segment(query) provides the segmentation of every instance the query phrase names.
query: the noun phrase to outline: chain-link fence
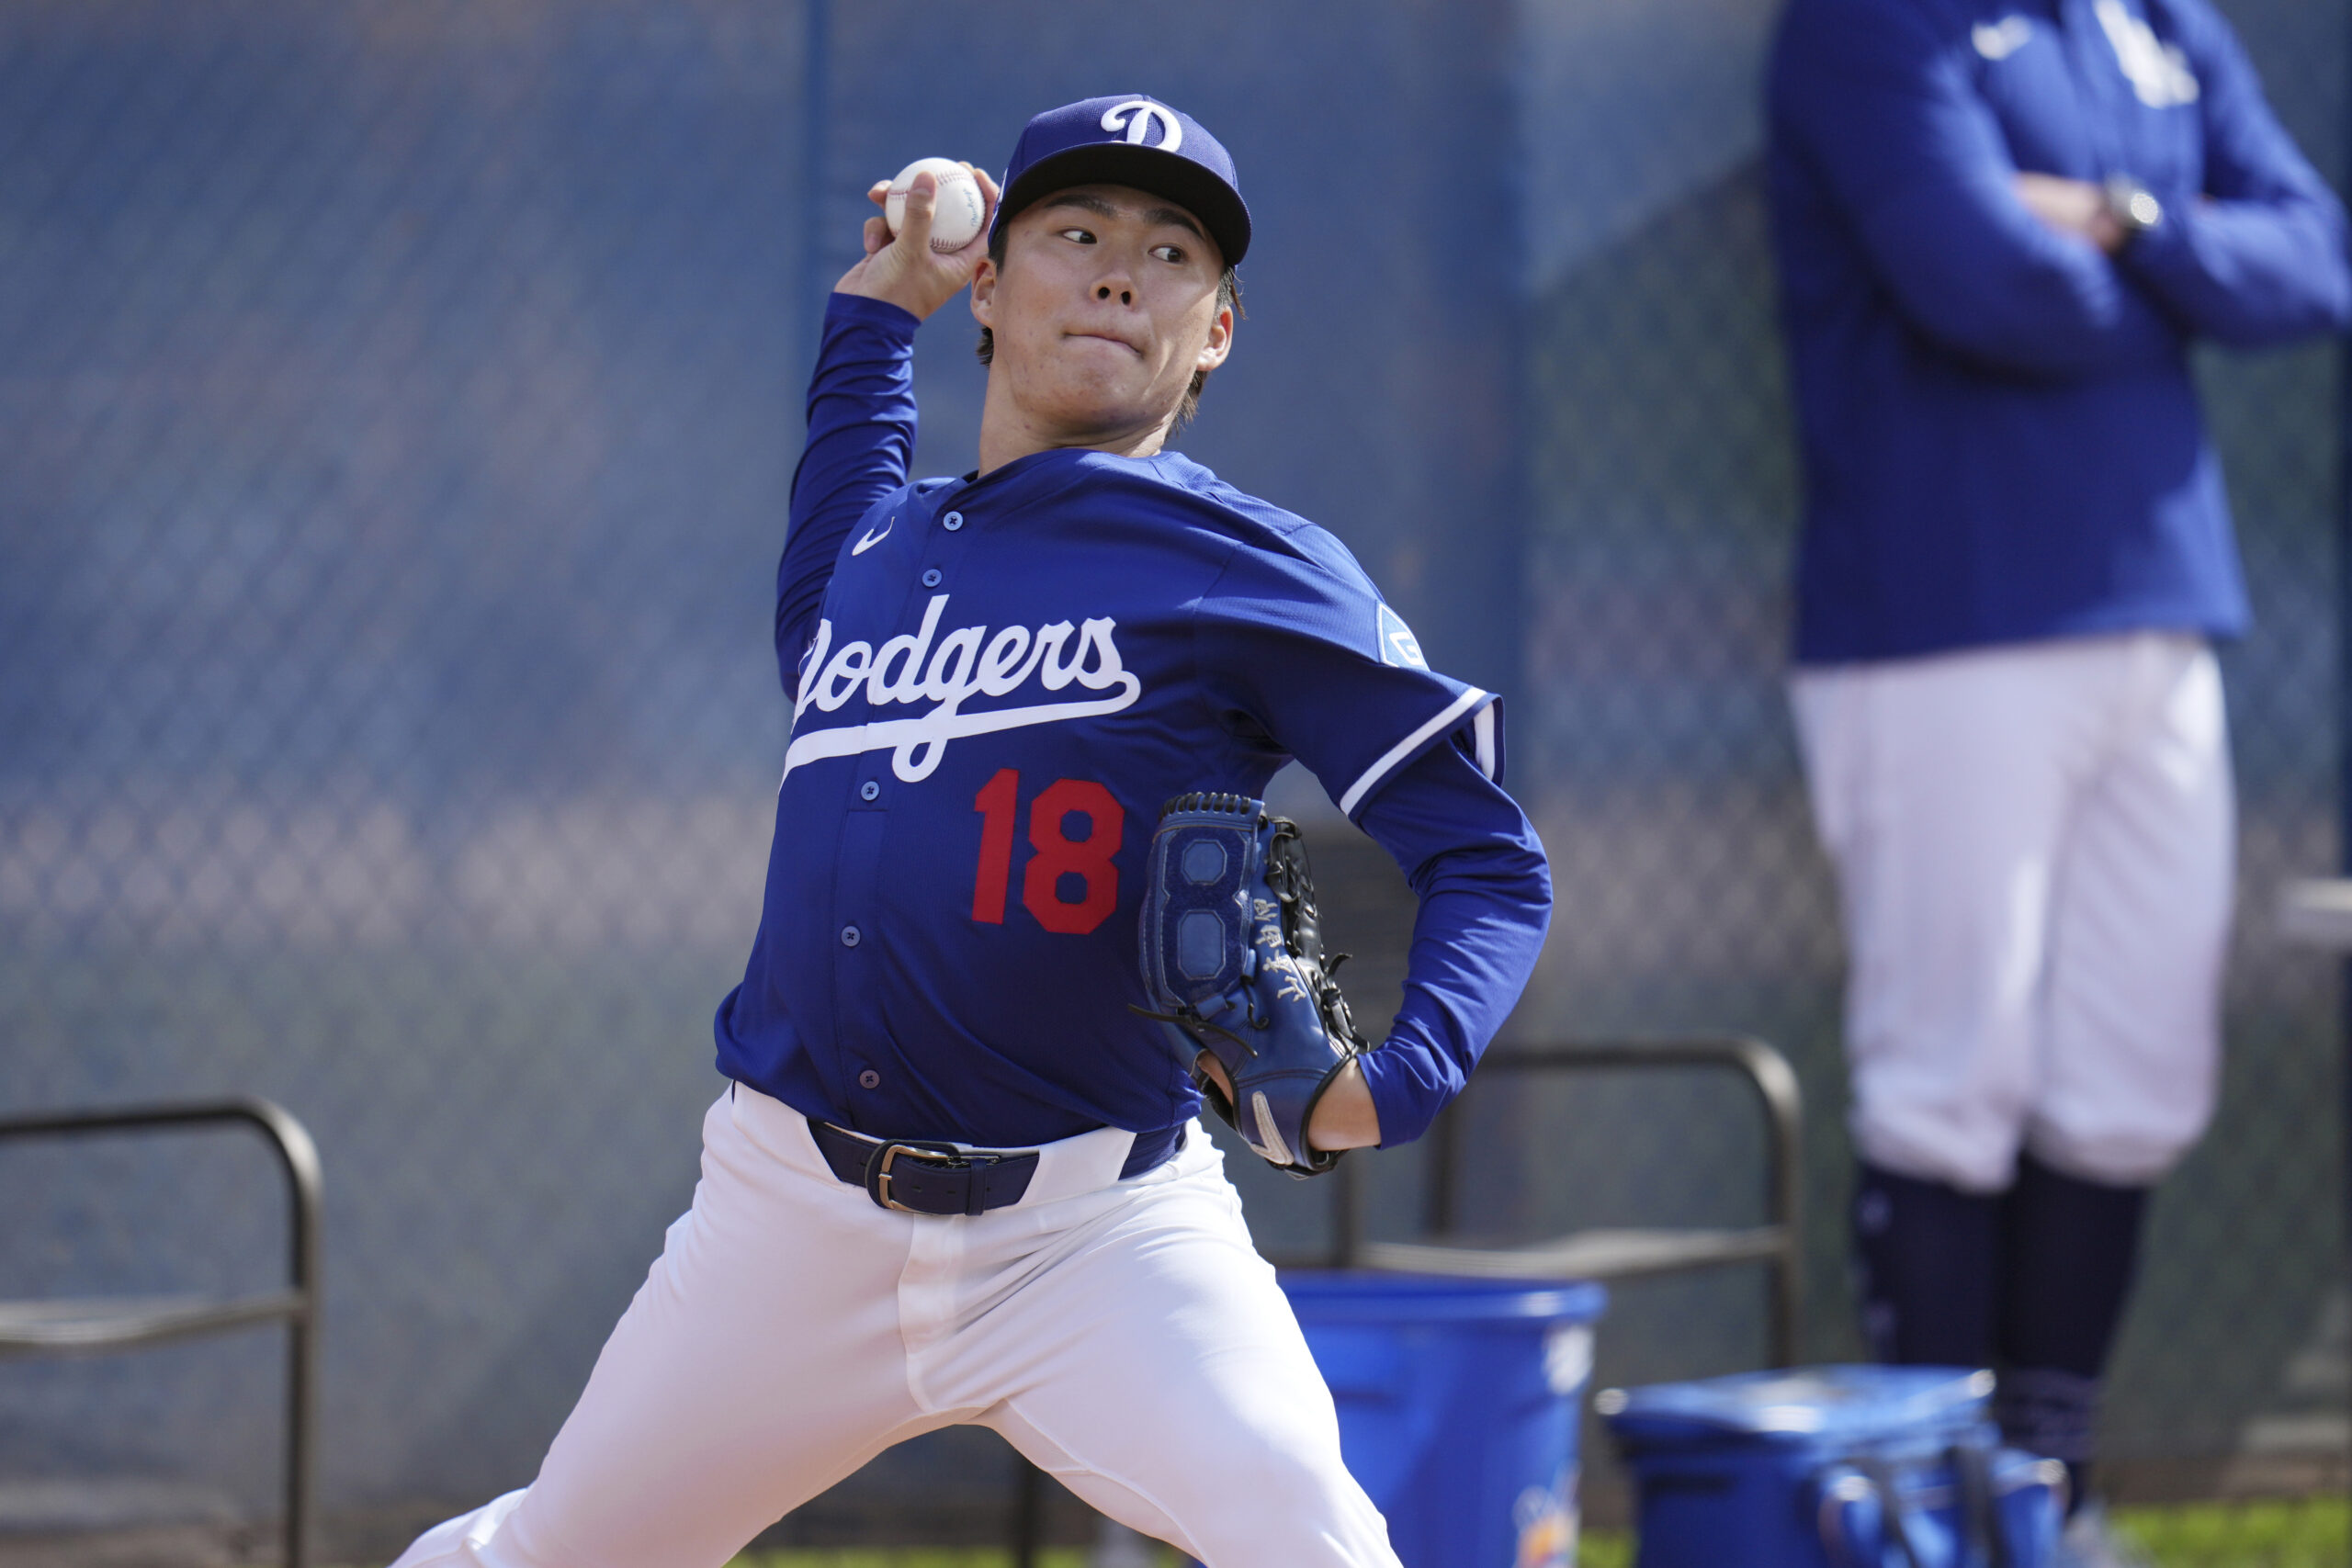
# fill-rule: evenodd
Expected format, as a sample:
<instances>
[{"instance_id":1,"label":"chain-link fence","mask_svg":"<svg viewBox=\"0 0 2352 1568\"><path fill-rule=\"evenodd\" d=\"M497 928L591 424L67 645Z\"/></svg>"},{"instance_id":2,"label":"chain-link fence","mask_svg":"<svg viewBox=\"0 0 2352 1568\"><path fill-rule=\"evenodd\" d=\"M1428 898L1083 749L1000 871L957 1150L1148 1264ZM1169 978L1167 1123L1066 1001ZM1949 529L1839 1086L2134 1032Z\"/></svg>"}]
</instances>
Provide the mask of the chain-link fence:
<instances>
[{"instance_id":1,"label":"chain-link fence","mask_svg":"<svg viewBox=\"0 0 2352 1568\"><path fill-rule=\"evenodd\" d=\"M692 1184L697 1113L713 1090L707 1021L753 925L783 714L762 645L798 389L798 17L784 6L53 6L0 12L0 397L6 410L0 616L0 1093L13 1106L125 1101L238 1089L279 1099L317 1134L328 1174L324 1504L345 1521L523 1483ZM277 1410L275 1348L255 1337L99 1361L6 1366L0 1462L26 1486L28 1520L269 1508ZM225 1171L140 1153L141 1181L61 1148L0 1166L9 1294L203 1284L258 1246L219 1235L247 1193Z\"/></svg>"},{"instance_id":2,"label":"chain-link fence","mask_svg":"<svg viewBox=\"0 0 2352 1568\"><path fill-rule=\"evenodd\" d=\"M693 1180L698 1109L714 1089L707 1021L750 943L784 730L766 626L814 299L851 253L865 180L930 152L997 160L1027 111L1124 83L1187 105L1237 149L1260 221L1241 350L1211 390L1190 449L1235 480L1334 526L1410 615L1440 661L1510 692L1513 784L1543 827L1562 895L1554 943L1513 1032L1521 1041L1702 1028L1758 1033L1790 1053L1809 1094L1810 1355L1847 1356L1835 912L1804 808L1780 683L1795 479L1764 241L1753 79L1770 4L1211 5L1184 26L1114 5L835 7L731 0L271 1L237 7L28 0L0 14L0 1108L256 1090L288 1103L320 1136L328 1177L324 1506L355 1554L527 1477ZM2245 825L2225 1107L2212 1136L2162 1197L2109 1410L2109 1444L2143 1487L2200 1492L2342 1484L2346 1353L2335 969L2271 934L2276 885L2336 863L2335 358L2328 349L2209 367L2261 626L2228 660ZM0 1364L0 1529L252 1520L270 1507L277 1355L258 1337L88 1362ZM1752 1219L1760 1153L1736 1090L1674 1077L1539 1089L1487 1104L1459 1191L1487 1229ZM268 1169L236 1144L0 1151L0 1296L253 1283L276 1266ZM998 1530L1011 1471L994 1438L954 1433L895 1452L783 1534L948 1539ZM1725 1371L1763 1356L1761 1283L1736 1273L1624 1286L1600 1335L1606 1382ZM2228 4L2302 145L2340 176L2352 11L2340 0ZM1410 908L1395 870L1290 780L1372 1020L1392 1006ZM964 321L922 333L923 470L967 467L978 400ZM1235 1165L1262 1242L1300 1252L1328 1240L1326 1196ZM1419 1226L1422 1151L1368 1159L1376 1235Z\"/></svg>"}]
</instances>

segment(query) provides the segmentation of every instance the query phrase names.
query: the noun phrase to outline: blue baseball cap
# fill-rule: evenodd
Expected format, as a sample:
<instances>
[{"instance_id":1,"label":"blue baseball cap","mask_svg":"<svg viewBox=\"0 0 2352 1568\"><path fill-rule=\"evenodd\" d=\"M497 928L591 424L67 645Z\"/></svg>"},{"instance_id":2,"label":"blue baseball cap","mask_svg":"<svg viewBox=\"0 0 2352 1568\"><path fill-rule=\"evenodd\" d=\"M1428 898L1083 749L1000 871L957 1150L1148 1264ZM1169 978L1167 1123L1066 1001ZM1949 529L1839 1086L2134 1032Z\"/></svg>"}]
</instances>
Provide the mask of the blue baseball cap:
<instances>
[{"instance_id":1,"label":"blue baseball cap","mask_svg":"<svg viewBox=\"0 0 2352 1568\"><path fill-rule=\"evenodd\" d=\"M1001 183L1002 194L989 235L993 243L1012 218L1051 192L1086 184L1114 184L1136 188L1174 200L1199 219L1230 266L1240 261L1250 241L1250 222L1231 157L1207 130L1184 113L1141 94L1091 98L1041 113L1026 123Z\"/></svg>"}]
</instances>

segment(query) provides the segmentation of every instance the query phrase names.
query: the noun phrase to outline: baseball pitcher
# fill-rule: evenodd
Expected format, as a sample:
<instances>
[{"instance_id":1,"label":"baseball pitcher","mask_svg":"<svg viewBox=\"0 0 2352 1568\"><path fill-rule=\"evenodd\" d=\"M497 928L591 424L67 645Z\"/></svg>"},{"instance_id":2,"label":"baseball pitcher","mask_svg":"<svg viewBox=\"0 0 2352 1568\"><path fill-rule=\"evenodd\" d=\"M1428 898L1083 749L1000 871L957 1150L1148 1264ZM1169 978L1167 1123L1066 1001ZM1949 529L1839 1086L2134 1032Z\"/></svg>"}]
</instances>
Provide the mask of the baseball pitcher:
<instances>
[{"instance_id":1,"label":"baseball pitcher","mask_svg":"<svg viewBox=\"0 0 2352 1568\"><path fill-rule=\"evenodd\" d=\"M877 216L829 304L778 582L775 648L792 714L763 917L742 982L717 1010L718 1065L732 1084L707 1114L702 1179L532 1484L426 1533L402 1567L718 1568L764 1527L899 1441L954 1422L988 1425L1103 1513L1222 1568L1396 1568L1382 1519L1342 1465L1333 1404L1196 1115L1204 1095L1264 1158L1306 1176L1352 1147L1412 1140L1456 1091L1527 980L1550 917L1548 870L1534 832L1505 792L1496 696L1430 670L1408 628L1337 539L1165 448L1233 348L1250 220L1228 152L1196 120L1146 96L1093 98L1037 116L1020 136L982 235L946 254L932 249L936 176L910 180L898 233ZM1419 901L1405 998L1386 1039L1366 1048L1329 972L1297 837L1261 806L1268 779L1295 757L1406 870ZM973 470L910 483L916 326L968 287L989 374Z\"/></svg>"}]
</instances>

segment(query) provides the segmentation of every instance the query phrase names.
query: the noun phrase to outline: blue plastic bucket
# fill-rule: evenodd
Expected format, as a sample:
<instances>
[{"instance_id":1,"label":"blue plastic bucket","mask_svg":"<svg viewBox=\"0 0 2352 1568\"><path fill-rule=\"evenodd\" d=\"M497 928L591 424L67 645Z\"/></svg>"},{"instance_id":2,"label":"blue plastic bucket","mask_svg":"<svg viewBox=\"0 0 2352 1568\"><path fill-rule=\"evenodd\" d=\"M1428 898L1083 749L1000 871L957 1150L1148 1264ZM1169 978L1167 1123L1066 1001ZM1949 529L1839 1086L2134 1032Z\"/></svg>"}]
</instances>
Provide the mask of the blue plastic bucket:
<instances>
[{"instance_id":1,"label":"blue plastic bucket","mask_svg":"<svg viewBox=\"0 0 2352 1568\"><path fill-rule=\"evenodd\" d=\"M1337 1405L1343 1453L1351 1471L1384 1515L1403 1568L1572 1568L1577 1522L1577 1421L1592 1363L1592 1326L1603 1314L1607 1292L1596 1283L1551 1284L1353 1272L1296 1272L1282 1281Z\"/></svg>"}]
</instances>

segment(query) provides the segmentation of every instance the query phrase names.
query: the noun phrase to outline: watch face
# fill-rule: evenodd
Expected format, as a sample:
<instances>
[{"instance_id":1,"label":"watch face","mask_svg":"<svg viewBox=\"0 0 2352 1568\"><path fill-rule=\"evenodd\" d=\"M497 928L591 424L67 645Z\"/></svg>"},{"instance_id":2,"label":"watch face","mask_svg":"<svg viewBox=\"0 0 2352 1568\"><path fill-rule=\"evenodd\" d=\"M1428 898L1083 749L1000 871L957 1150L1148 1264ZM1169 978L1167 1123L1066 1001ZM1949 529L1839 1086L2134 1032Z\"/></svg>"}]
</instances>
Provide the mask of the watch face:
<instances>
[{"instance_id":1,"label":"watch face","mask_svg":"<svg viewBox=\"0 0 2352 1568\"><path fill-rule=\"evenodd\" d=\"M2155 226L2163 217L2162 204L2153 193L2130 175L2119 173L2109 176L2105 185L2105 202L2110 217L2130 233L2135 235Z\"/></svg>"}]
</instances>

